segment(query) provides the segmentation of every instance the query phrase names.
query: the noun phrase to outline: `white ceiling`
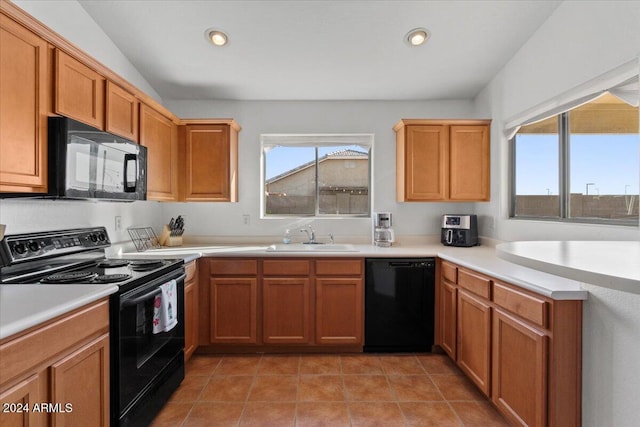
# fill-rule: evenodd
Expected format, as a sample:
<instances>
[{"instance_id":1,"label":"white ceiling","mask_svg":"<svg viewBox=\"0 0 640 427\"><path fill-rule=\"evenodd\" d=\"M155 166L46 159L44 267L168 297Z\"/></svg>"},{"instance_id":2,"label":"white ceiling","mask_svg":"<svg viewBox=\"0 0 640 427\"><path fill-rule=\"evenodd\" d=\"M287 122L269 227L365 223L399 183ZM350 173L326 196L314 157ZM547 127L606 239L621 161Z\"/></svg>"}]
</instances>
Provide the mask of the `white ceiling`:
<instances>
[{"instance_id":1,"label":"white ceiling","mask_svg":"<svg viewBox=\"0 0 640 427\"><path fill-rule=\"evenodd\" d=\"M81 4L163 99L308 100L416 100L473 98L507 62L553 12L561 1L524 0L466 1L217 1L122 0L110 1L78 0ZM415 27L426 27L432 34L430 40L421 47L409 47L403 40L406 33ZM205 41L205 30L212 27L222 29L229 35L230 43L221 49Z\"/></svg>"}]
</instances>

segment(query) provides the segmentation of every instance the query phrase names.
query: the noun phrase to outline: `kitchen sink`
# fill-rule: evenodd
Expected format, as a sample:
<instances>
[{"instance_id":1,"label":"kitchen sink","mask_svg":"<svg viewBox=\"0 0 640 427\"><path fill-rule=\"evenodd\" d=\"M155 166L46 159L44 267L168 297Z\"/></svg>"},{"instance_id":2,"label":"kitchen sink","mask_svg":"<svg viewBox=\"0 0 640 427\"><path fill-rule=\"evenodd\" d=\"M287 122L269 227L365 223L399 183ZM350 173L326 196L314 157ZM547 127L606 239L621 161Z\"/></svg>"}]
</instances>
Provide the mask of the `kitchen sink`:
<instances>
[{"instance_id":1,"label":"kitchen sink","mask_svg":"<svg viewBox=\"0 0 640 427\"><path fill-rule=\"evenodd\" d=\"M290 244L271 244L265 251L272 252L360 252L351 244L313 244L294 243Z\"/></svg>"}]
</instances>

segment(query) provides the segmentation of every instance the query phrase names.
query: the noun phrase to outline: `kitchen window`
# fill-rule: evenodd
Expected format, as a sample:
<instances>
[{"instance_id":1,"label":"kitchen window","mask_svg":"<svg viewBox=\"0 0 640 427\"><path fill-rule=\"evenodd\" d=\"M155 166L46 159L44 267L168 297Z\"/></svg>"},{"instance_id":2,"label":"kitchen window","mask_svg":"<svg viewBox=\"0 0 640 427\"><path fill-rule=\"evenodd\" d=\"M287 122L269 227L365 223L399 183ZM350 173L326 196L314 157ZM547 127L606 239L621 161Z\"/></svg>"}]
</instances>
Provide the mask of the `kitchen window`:
<instances>
[{"instance_id":1,"label":"kitchen window","mask_svg":"<svg viewBox=\"0 0 640 427\"><path fill-rule=\"evenodd\" d=\"M512 176L511 181L511 217L628 225L638 225L639 213L638 207L640 174L638 88L637 75L613 89L602 92L576 103L573 107L544 119L520 126L510 140Z\"/></svg>"},{"instance_id":2,"label":"kitchen window","mask_svg":"<svg viewBox=\"0 0 640 427\"><path fill-rule=\"evenodd\" d=\"M262 134L261 138L262 160L262 217L296 216L301 217L369 217L371 202L371 154L373 142L373 134Z\"/></svg>"}]
</instances>

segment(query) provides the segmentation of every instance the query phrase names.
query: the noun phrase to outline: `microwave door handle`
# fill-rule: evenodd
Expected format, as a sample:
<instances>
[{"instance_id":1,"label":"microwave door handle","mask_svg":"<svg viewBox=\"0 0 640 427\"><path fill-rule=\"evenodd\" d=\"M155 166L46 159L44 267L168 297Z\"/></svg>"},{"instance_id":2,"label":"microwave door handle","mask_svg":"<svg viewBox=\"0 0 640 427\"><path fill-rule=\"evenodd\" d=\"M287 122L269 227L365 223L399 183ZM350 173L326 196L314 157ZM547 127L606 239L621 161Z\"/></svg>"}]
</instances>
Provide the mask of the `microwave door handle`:
<instances>
[{"instance_id":1,"label":"microwave door handle","mask_svg":"<svg viewBox=\"0 0 640 427\"><path fill-rule=\"evenodd\" d=\"M446 233L446 241L448 244L452 244L453 238L453 229L448 229Z\"/></svg>"},{"instance_id":2,"label":"microwave door handle","mask_svg":"<svg viewBox=\"0 0 640 427\"><path fill-rule=\"evenodd\" d=\"M124 192L135 192L136 190L138 177L137 162L137 155L128 153L124 157ZM127 179L128 175L128 166L131 161L134 161L136 170L134 183L130 186Z\"/></svg>"}]
</instances>

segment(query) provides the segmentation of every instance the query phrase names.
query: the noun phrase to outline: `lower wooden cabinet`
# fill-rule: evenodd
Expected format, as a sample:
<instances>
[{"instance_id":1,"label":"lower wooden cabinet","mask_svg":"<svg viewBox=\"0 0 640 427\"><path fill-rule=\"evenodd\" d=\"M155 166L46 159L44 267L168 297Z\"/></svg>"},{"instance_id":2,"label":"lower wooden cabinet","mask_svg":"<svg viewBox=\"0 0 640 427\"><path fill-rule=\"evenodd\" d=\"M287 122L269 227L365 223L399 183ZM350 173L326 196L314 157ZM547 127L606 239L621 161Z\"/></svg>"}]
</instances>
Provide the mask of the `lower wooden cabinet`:
<instances>
[{"instance_id":1,"label":"lower wooden cabinet","mask_svg":"<svg viewBox=\"0 0 640 427\"><path fill-rule=\"evenodd\" d=\"M31 410L23 410L26 408L33 408L34 404L44 401L41 390L43 382L46 382L46 378L38 374L34 374L20 381L0 394L0 402L5 410L0 410L0 425L13 427L24 426L31 426L44 425L44 412L38 412Z\"/></svg>"},{"instance_id":2,"label":"lower wooden cabinet","mask_svg":"<svg viewBox=\"0 0 640 427\"><path fill-rule=\"evenodd\" d=\"M27 331L0 341L0 409L0 422L0 426L37 426L42 425L109 426L109 305L108 298L73 311ZM25 412L26 404L30 410Z\"/></svg>"},{"instance_id":3,"label":"lower wooden cabinet","mask_svg":"<svg viewBox=\"0 0 640 427\"><path fill-rule=\"evenodd\" d=\"M341 345L363 345L363 278L324 278L316 278L316 342L320 344Z\"/></svg>"},{"instance_id":4,"label":"lower wooden cabinet","mask_svg":"<svg viewBox=\"0 0 640 427\"><path fill-rule=\"evenodd\" d=\"M185 294L184 299L185 305L184 309L185 331L185 362L189 360L196 349L199 341L199 279L197 261L192 261L185 266L186 273L185 286L184 290Z\"/></svg>"},{"instance_id":5,"label":"lower wooden cabinet","mask_svg":"<svg viewBox=\"0 0 640 427\"><path fill-rule=\"evenodd\" d=\"M109 401L109 335L105 334L51 366L51 403L61 403L61 412L55 412L51 413L53 425L64 425L75 426L79 425L94 426L109 426L109 413L108 406L104 403Z\"/></svg>"},{"instance_id":6,"label":"lower wooden cabinet","mask_svg":"<svg viewBox=\"0 0 640 427\"><path fill-rule=\"evenodd\" d=\"M493 384L492 399L505 415L518 425L535 426L546 426L547 356L547 344L548 338L543 332L529 326L523 322L501 310L496 309L494 313L493 334Z\"/></svg>"},{"instance_id":7,"label":"lower wooden cabinet","mask_svg":"<svg viewBox=\"0 0 640 427\"><path fill-rule=\"evenodd\" d=\"M442 348L452 359L456 360L457 344L457 287L452 285L448 281L443 281L440 288L439 312L440 314L440 328L441 340L440 344Z\"/></svg>"},{"instance_id":8,"label":"lower wooden cabinet","mask_svg":"<svg viewBox=\"0 0 640 427\"><path fill-rule=\"evenodd\" d=\"M209 284L210 292L210 343L257 344L257 278L253 277L222 278L218 277L212 277Z\"/></svg>"},{"instance_id":9,"label":"lower wooden cabinet","mask_svg":"<svg viewBox=\"0 0 640 427\"><path fill-rule=\"evenodd\" d=\"M307 344L311 341L310 328L310 278L298 277L288 277L262 279L263 341L267 344Z\"/></svg>"},{"instance_id":10,"label":"lower wooden cabinet","mask_svg":"<svg viewBox=\"0 0 640 427\"><path fill-rule=\"evenodd\" d=\"M363 343L364 259L343 259L284 258L270 257L257 259L229 259L217 258L206 263L207 271L200 274L207 277L208 286L200 288L200 345L208 346L203 351L219 352L230 351L257 351L277 348L284 352L287 345L299 352L301 348L323 348L328 350L361 351Z\"/></svg>"},{"instance_id":11,"label":"lower wooden cabinet","mask_svg":"<svg viewBox=\"0 0 640 427\"><path fill-rule=\"evenodd\" d=\"M458 324L457 343L457 362L459 366L467 375L481 390L485 395L489 395L490 391L491 339L491 308L488 302L463 290L458 290L457 320Z\"/></svg>"},{"instance_id":12,"label":"lower wooden cabinet","mask_svg":"<svg viewBox=\"0 0 640 427\"><path fill-rule=\"evenodd\" d=\"M512 425L531 426L581 426L581 361L582 300L554 300L446 261L440 261L440 275L437 296L437 343L458 365L465 374L488 396ZM458 327L453 328L454 319ZM451 337L455 329L455 340Z\"/></svg>"}]
</instances>

